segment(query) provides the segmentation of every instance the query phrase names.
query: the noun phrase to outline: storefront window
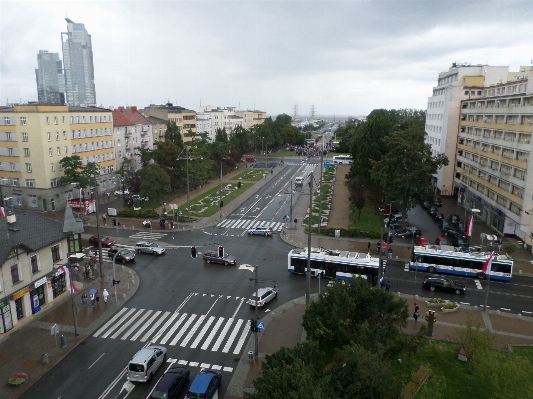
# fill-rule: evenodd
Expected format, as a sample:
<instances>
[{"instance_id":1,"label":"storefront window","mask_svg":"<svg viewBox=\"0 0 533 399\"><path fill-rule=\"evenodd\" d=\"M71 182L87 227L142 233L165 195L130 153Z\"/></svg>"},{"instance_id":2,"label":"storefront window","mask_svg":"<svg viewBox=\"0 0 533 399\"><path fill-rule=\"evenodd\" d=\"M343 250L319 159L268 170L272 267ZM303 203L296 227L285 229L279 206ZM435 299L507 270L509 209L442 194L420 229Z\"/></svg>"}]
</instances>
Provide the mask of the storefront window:
<instances>
[{"instance_id":1,"label":"storefront window","mask_svg":"<svg viewBox=\"0 0 533 399\"><path fill-rule=\"evenodd\" d=\"M62 294L62 293L66 291L66 281L65 274L62 274L58 276L54 276L51 281L52 284L53 298L55 298Z\"/></svg>"},{"instance_id":2,"label":"storefront window","mask_svg":"<svg viewBox=\"0 0 533 399\"><path fill-rule=\"evenodd\" d=\"M12 329L13 326L11 312L9 303L7 299L5 299L0 302L0 333L4 333Z\"/></svg>"}]
</instances>

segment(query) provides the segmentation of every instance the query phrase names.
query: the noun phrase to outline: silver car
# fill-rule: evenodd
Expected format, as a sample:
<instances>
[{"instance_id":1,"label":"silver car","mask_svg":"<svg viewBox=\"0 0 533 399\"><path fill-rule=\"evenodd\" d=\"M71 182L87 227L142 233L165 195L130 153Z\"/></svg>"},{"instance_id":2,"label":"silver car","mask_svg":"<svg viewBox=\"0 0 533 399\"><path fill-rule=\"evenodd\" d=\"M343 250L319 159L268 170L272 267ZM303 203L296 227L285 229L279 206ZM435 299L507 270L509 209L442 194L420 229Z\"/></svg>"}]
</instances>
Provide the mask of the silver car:
<instances>
[{"instance_id":1,"label":"silver car","mask_svg":"<svg viewBox=\"0 0 533 399\"><path fill-rule=\"evenodd\" d=\"M254 306L263 307L269 302L277 296L277 292L274 288L270 287L266 287L258 289L259 295L256 295L256 292L253 293L251 298L247 302L250 306Z\"/></svg>"},{"instance_id":2,"label":"silver car","mask_svg":"<svg viewBox=\"0 0 533 399\"><path fill-rule=\"evenodd\" d=\"M248 232L249 235L258 235L271 236L273 232L272 229L272 228L265 226L258 226L249 229Z\"/></svg>"},{"instance_id":3,"label":"silver car","mask_svg":"<svg viewBox=\"0 0 533 399\"><path fill-rule=\"evenodd\" d=\"M142 253L149 253L155 255L161 255L165 253L165 249L164 247L160 247L156 244L152 242L144 241L142 241L135 244L135 248L138 253L144 252Z\"/></svg>"}]
</instances>

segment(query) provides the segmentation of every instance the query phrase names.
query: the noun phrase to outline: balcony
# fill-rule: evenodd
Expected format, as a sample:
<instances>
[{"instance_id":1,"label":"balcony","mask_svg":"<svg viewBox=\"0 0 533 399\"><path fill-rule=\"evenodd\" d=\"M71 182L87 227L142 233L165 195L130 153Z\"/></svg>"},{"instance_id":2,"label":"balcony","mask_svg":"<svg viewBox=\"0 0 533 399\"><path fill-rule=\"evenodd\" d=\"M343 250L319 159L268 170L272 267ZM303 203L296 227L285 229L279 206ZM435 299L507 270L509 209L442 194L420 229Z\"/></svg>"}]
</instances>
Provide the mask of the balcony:
<instances>
[{"instance_id":1,"label":"balcony","mask_svg":"<svg viewBox=\"0 0 533 399\"><path fill-rule=\"evenodd\" d=\"M123 134L126 136L132 136L133 132L131 131L127 131Z\"/></svg>"}]
</instances>

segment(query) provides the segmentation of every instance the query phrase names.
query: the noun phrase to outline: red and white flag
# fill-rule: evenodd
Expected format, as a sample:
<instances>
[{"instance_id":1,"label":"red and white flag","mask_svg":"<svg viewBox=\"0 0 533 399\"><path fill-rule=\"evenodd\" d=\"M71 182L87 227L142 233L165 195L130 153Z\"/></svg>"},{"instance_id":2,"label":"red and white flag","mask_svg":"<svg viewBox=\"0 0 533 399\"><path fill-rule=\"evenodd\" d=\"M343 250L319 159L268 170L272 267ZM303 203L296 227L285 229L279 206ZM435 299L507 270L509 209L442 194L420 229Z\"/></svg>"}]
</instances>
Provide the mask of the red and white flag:
<instances>
[{"instance_id":1,"label":"red and white flag","mask_svg":"<svg viewBox=\"0 0 533 399\"><path fill-rule=\"evenodd\" d=\"M473 223L473 215L471 215L469 219L468 223L466 227L466 233L465 231L466 236L471 237L472 233Z\"/></svg>"},{"instance_id":2,"label":"red and white flag","mask_svg":"<svg viewBox=\"0 0 533 399\"><path fill-rule=\"evenodd\" d=\"M0 218L4 218L6 217L5 212L5 211L4 207L0 207Z\"/></svg>"},{"instance_id":3,"label":"red and white flag","mask_svg":"<svg viewBox=\"0 0 533 399\"><path fill-rule=\"evenodd\" d=\"M492 260L495 255L495 252L493 251L492 250L491 254L484 264L482 269L483 273L490 275L491 273Z\"/></svg>"},{"instance_id":4,"label":"red and white flag","mask_svg":"<svg viewBox=\"0 0 533 399\"><path fill-rule=\"evenodd\" d=\"M78 290L73 280L72 279L69 268L68 268L64 266L60 266L59 269L61 269L70 281L71 289L71 294L76 293Z\"/></svg>"}]
</instances>

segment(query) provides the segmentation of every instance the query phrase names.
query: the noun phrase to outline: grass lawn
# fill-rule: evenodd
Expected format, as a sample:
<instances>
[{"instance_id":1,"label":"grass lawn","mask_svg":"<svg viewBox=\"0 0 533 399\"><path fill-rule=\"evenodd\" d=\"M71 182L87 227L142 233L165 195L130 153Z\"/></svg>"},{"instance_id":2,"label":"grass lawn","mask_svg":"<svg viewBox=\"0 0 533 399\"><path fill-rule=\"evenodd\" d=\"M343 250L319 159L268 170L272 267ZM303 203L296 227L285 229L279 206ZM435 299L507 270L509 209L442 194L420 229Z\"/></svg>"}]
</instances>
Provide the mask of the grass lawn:
<instances>
[{"instance_id":1,"label":"grass lawn","mask_svg":"<svg viewBox=\"0 0 533 399\"><path fill-rule=\"evenodd\" d=\"M263 174L266 173L270 174L270 169L261 169L249 168L231 179L232 180L260 181L263 177Z\"/></svg>"},{"instance_id":2,"label":"grass lawn","mask_svg":"<svg viewBox=\"0 0 533 399\"><path fill-rule=\"evenodd\" d=\"M349 226L351 228L357 228L366 231L372 231L380 234L381 230L384 226L384 219L381 214L375 215L374 212L374 208L370 206L365 206L361 211L361 216L359 220L359 210L351 204L349 208L353 211L349 215L351 222Z\"/></svg>"}]
</instances>

